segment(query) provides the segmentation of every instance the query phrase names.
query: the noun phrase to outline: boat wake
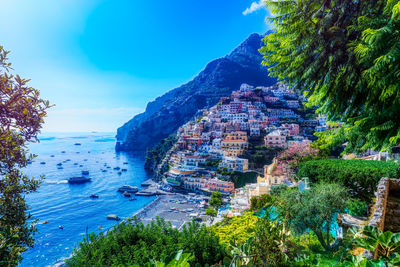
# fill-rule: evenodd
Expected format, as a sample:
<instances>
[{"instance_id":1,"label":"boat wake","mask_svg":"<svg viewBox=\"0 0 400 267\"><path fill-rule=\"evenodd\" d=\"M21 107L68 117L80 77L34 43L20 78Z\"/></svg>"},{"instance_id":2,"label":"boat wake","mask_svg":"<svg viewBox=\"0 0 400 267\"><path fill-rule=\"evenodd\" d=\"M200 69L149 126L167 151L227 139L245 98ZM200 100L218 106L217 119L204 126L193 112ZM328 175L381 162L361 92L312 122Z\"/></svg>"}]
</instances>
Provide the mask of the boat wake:
<instances>
[{"instance_id":1,"label":"boat wake","mask_svg":"<svg viewBox=\"0 0 400 267\"><path fill-rule=\"evenodd\" d=\"M50 184L64 184L68 183L68 180L46 180L43 182Z\"/></svg>"}]
</instances>

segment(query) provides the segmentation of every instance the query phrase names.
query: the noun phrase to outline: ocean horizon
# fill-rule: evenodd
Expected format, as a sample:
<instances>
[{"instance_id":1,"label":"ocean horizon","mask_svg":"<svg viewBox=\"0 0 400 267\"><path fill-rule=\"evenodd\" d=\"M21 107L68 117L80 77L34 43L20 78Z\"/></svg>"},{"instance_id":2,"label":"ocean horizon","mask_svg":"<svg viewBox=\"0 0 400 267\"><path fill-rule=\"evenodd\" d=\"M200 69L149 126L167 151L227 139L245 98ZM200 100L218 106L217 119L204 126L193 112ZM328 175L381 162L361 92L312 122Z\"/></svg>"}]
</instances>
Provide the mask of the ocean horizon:
<instances>
[{"instance_id":1,"label":"ocean horizon","mask_svg":"<svg viewBox=\"0 0 400 267\"><path fill-rule=\"evenodd\" d=\"M93 132L44 132L39 137L40 143L34 143L29 146L30 152L38 156L22 171L29 176L38 178L43 175L43 182L37 192L27 195L26 200L33 220L38 219L37 227L38 231L35 235L35 245L22 254L23 260L19 266L50 266L70 255L78 244L87 233L106 231L119 222L106 220L107 214L115 214L123 218L127 218L152 201L155 197L139 197L135 200L131 201L117 192L118 187L127 184L140 187L141 183L150 178L144 169L144 153L135 154L119 152L115 152L115 133ZM68 184L67 179L74 176L81 176L83 170L88 171L92 182L75 185ZM124 168L128 170L123 172L113 169L117 167ZM89 198L91 194L100 195L97 199Z\"/></svg>"}]
</instances>

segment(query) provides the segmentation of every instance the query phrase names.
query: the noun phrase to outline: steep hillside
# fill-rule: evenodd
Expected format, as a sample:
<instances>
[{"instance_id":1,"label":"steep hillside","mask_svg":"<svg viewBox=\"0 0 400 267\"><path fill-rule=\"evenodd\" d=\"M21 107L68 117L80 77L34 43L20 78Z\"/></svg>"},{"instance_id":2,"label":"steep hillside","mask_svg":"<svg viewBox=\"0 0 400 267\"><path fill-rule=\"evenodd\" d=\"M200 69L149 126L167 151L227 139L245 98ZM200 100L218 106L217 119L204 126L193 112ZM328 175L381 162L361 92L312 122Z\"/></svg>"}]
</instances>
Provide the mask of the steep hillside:
<instances>
[{"instance_id":1,"label":"steep hillside","mask_svg":"<svg viewBox=\"0 0 400 267\"><path fill-rule=\"evenodd\" d=\"M249 36L245 41L232 51L229 55L212 61L191 81L162 95L147 105L145 112L137 115L117 130L117 144L116 149L124 151L143 150L150 148L156 144L161 140L177 130L180 126L192 118L199 109L215 105L221 97L229 95L233 90L237 90L243 82L252 85L273 85L276 81L268 77L266 68L261 66L262 57L257 51L262 46L261 35L254 33Z\"/></svg>"}]
</instances>

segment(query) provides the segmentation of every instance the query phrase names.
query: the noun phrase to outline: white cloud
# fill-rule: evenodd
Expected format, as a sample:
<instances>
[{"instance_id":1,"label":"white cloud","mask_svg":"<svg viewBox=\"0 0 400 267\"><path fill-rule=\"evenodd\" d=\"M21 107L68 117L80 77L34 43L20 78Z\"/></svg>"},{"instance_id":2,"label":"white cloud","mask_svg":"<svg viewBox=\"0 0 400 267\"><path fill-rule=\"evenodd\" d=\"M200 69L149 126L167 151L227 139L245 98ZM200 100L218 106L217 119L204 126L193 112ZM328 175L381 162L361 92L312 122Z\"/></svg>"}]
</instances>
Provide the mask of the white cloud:
<instances>
[{"instance_id":1,"label":"white cloud","mask_svg":"<svg viewBox=\"0 0 400 267\"><path fill-rule=\"evenodd\" d=\"M251 6L246 9L246 10L242 12L243 15L247 15L252 13L265 7L265 5L264 0L260 0L257 2L252 2Z\"/></svg>"}]
</instances>

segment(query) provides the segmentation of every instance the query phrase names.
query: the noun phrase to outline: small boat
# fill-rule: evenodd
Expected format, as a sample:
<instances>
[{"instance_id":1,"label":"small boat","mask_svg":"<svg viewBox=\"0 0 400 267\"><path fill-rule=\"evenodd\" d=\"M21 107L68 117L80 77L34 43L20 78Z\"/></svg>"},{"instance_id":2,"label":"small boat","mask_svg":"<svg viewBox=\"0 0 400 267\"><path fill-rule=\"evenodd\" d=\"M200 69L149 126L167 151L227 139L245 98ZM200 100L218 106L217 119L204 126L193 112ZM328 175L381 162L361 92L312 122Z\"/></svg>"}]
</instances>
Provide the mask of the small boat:
<instances>
[{"instance_id":1,"label":"small boat","mask_svg":"<svg viewBox=\"0 0 400 267\"><path fill-rule=\"evenodd\" d=\"M127 172L127 169L123 168L124 169L120 169L122 170L120 171Z\"/></svg>"},{"instance_id":2,"label":"small boat","mask_svg":"<svg viewBox=\"0 0 400 267\"><path fill-rule=\"evenodd\" d=\"M82 172L82 175L89 175L89 171L85 170L82 170L81 174Z\"/></svg>"},{"instance_id":3,"label":"small boat","mask_svg":"<svg viewBox=\"0 0 400 267\"><path fill-rule=\"evenodd\" d=\"M107 215L107 219L109 220L113 220L118 221L121 219L120 217L114 214L109 214L111 215Z\"/></svg>"},{"instance_id":4,"label":"small boat","mask_svg":"<svg viewBox=\"0 0 400 267\"><path fill-rule=\"evenodd\" d=\"M84 159L84 161L87 161L89 159Z\"/></svg>"},{"instance_id":5,"label":"small boat","mask_svg":"<svg viewBox=\"0 0 400 267\"><path fill-rule=\"evenodd\" d=\"M79 154L81 152L76 152L76 154Z\"/></svg>"},{"instance_id":6,"label":"small boat","mask_svg":"<svg viewBox=\"0 0 400 267\"><path fill-rule=\"evenodd\" d=\"M57 166L62 166L62 163L58 163Z\"/></svg>"},{"instance_id":7,"label":"small boat","mask_svg":"<svg viewBox=\"0 0 400 267\"><path fill-rule=\"evenodd\" d=\"M116 173L119 175L120 175L123 173L121 172Z\"/></svg>"},{"instance_id":8,"label":"small boat","mask_svg":"<svg viewBox=\"0 0 400 267\"><path fill-rule=\"evenodd\" d=\"M44 165L45 164L47 163L45 162L40 162L40 164Z\"/></svg>"},{"instance_id":9,"label":"small boat","mask_svg":"<svg viewBox=\"0 0 400 267\"><path fill-rule=\"evenodd\" d=\"M56 168L60 170L65 168L62 167L62 166L60 166Z\"/></svg>"},{"instance_id":10,"label":"small boat","mask_svg":"<svg viewBox=\"0 0 400 267\"><path fill-rule=\"evenodd\" d=\"M83 167L83 165L79 165L79 167Z\"/></svg>"},{"instance_id":11,"label":"small boat","mask_svg":"<svg viewBox=\"0 0 400 267\"><path fill-rule=\"evenodd\" d=\"M102 170L102 172L107 172L107 170Z\"/></svg>"},{"instance_id":12,"label":"small boat","mask_svg":"<svg viewBox=\"0 0 400 267\"><path fill-rule=\"evenodd\" d=\"M87 177L79 176L81 177L72 177L68 179L68 183L73 184L79 184L89 182L91 181L91 179Z\"/></svg>"},{"instance_id":13,"label":"small boat","mask_svg":"<svg viewBox=\"0 0 400 267\"><path fill-rule=\"evenodd\" d=\"M50 222L46 220L47 221L45 221L41 224L48 224Z\"/></svg>"},{"instance_id":14,"label":"small boat","mask_svg":"<svg viewBox=\"0 0 400 267\"><path fill-rule=\"evenodd\" d=\"M54 155L49 156L52 157L54 157Z\"/></svg>"},{"instance_id":15,"label":"small boat","mask_svg":"<svg viewBox=\"0 0 400 267\"><path fill-rule=\"evenodd\" d=\"M127 162L123 162L124 165L127 165L129 163Z\"/></svg>"},{"instance_id":16,"label":"small boat","mask_svg":"<svg viewBox=\"0 0 400 267\"><path fill-rule=\"evenodd\" d=\"M63 226L61 225L59 225L59 229L63 230Z\"/></svg>"},{"instance_id":17,"label":"small boat","mask_svg":"<svg viewBox=\"0 0 400 267\"><path fill-rule=\"evenodd\" d=\"M106 167L109 169L112 167L108 166Z\"/></svg>"},{"instance_id":18,"label":"small boat","mask_svg":"<svg viewBox=\"0 0 400 267\"><path fill-rule=\"evenodd\" d=\"M129 199L129 201L133 201L136 200L136 197L133 197Z\"/></svg>"},{"instance_id":19,"label":"small boat","mask_svg":"<svg viewBox=\"0 0 400 267\"><path fill-rule=\"evenodd\" d=\"M99 195L93 194L92 193L89 197L93 199L99 198Z\"/></svg>"},{"instance_id":20,"label":"small boat","mask_svg":"<svg viewBox=\"0 0 400 267\"><path fill-rule=\"evenodd\" d=\"M74 163L74 165L78 165L78 163Z\"/></svg>"},{"instance_id":21,"label":"small boat","mask_svg":"<svg viewBox=\"0 0 400 267\"><path fill-rule=\"evenodd\" d=\"M120 170L120 167L115 167L112 169L116 170Z\"/></svg>"},{"instance_id":22,"label":"small boat","mask_svg":"<svg viewBox=\"0 0 400 267\"><path fill-rule=\"evenodd\" d=\"M80 143L75 143L74 145L76 146L80 146L82 144Z\"/></svg>"},{"instance_id":23,"label":"small boat","mask_svg":"<svg viewBox=\"0 0 400 267\"><path fill-rule=\"evenodd\" d=\"M122 195L125 197L131 197L131 193L128 193L126 190L125 193L124 191Z\"/></svg>"},{"instance_id":24,"label":"small boat","mask_svg":"<svg viewBox=\"0 0 400 267\"><path fill-rule=\"evenodd\" d=\"M61 151L62 154L63 152L63 154L67 152L65 151Z\"/></svg>"},{"instance_id":25,"label":"small boat","mask_svg":"<svg viewBox=\"0 0 400 267\"><path fill-rule=\"evenodd\" d=\"M103 228L102 226L98 226L98 227L101 231Z\"/></svg>"},{"instance_id":26,"label":"small boat","mask_svg":"<svg viewBox=\"0 0 400 267\"><path fill-rule=\"evenodd\" d=\"M138 188L136 186L124 185L122 186L119 188L118 187L118 192L123 192L134 193L138 192Z\"/></svg>"}]
</instances>

